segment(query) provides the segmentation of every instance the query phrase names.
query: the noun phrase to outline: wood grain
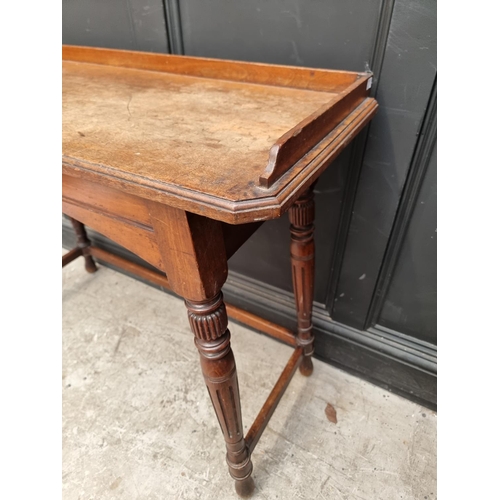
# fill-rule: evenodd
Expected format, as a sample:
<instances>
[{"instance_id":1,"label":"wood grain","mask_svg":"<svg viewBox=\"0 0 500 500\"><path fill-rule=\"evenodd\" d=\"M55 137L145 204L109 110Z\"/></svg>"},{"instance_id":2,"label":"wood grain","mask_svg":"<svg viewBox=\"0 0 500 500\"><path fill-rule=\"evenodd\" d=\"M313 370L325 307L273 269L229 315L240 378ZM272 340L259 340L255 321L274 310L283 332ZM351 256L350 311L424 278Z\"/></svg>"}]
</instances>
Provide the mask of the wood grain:
<instances>
[{"instance_id":1,"label":"wood grain","mask_svg":"<svg viewBox=\"0 0 500 500\"><path fill-rule=\"evenodd\" d=\"M148 228L130 224L122 220L105 215L91 210L87 207L75 204L66 199L63 203L63 212L71 217L76 219L131 251L150 264L161 270L164 268L154 232Z\"/></svg>"},{"instance_id":2,"label":"wood grain","mask_svg":"<svg viewBox=\"0 0 500 500\"><path fill-rule=\"evenodd\" d=\"M72 47L64 50L63 75L63 171L70 175L231 224L239 224L276 218L283 214L305 186L313 182L333 159L372 117L377 108L376 101L367 97L367 74L296 68L154 54Z\"/></svg>"},{"instance_id":3,"label":"wood grain","mask_svg":"<svg viewBox=\"0 0 500 500\"><path fill-rule=\"evenodd\" d=\"M164 270L164 268L147 207L144 200L98 183L63 175L62 183L63 191L63 213L80 222L87 225L133 252L160 270Z\"/></svg>"},{"instance_id":4,"label":"wood grain","mask_svg":"<svg viewBox=\"0 0 500 500\"><path fill-rule=\"evenodd\" d=\"M284 87L331 92L339 91L359 78L359 73L344 71L308 68L293 66L275 65L251 62L233 61L199 57L181 56L133 51L63 45L62 52L63 60L98 64L128 68L188 75L219 80L226 80Z\"/></svg>"},{"instance_id":5,"label":"wood grain","mask_svg":"<svg viewBox=\"0 0 500 500\"><path fill-rule=\"evenodd\" d=\"M113 218L117 218L129 224L143 226L151 228L149 212L144 200L140 198L100 184L95 182L90 182L83 179L79 179L68 175L62 175L63 200L67 200L95 212L101 213Z\"/></svg>"},{"instance_id":6,"label":"wood grain","mask_svg":"<svg viewBox=\"0 0 500 500\"><path fill-rule=\"evenodd\" d=\"M86 161L91 164L104 165L110 169L154 180L163 184L181 185L187 190L208 194L232 201L253 198L258 179L268 162L269 151L278 139L332 99L333 94L329 93L210 79L181 75L70 62L63 63L63 150L65 156Z\"/></svg>"},{"instance_id":7,"label":"wood grain","mask_svg":"<svg viewBox=\"0 0 500 500\"><path fill-rule=\"evenodd\" d=\"M159 203L149 202L148 205L152 223L170 286L173 291L182 297L194 301L199 301L212 298L219 292L227 277L227 260L221 223Z\"/></svg>"},{"instance_id":8,"label":"wood grain","mask_svg":"<svg viewBox=\"0 0 500 500\"><path fill-rule=\"evenodd\" d=\"M248 432L245 438L250 453L252 453L261 436L273 414L281 398L285 392L298 366L302 359L303 351L303 347L297 347L294 351L278 380L268 397L262 408Z\"/></svg>"},{"instance_id":9,"label":"wood grain","mask_svg":"<svg viewBox=\"0 0 500 500\"><path fill-rule=\"evenodd\" d=\"M367 82L367 77L358 80L351 84L332 100L325 104L282 136L271 148L268 163L265 170L260 176L259 181L260 185L269 188L297 161L318 144L325 136L342 122L367 96Z\"/></svg>"},{"instance_id":10,"label":"wood grain","mask_svg":"<svg viewBox=\"0 0 500 500\"><path fill-rule=\"evenodd\" d=\"M158 271L154 271L141 265L103 249L92 245L89 250L91 255L97 259L118 268L126 273L130 273L146 280L165 289L171 289L168 280L165 274Z\"/></svg>"}]
</instances>

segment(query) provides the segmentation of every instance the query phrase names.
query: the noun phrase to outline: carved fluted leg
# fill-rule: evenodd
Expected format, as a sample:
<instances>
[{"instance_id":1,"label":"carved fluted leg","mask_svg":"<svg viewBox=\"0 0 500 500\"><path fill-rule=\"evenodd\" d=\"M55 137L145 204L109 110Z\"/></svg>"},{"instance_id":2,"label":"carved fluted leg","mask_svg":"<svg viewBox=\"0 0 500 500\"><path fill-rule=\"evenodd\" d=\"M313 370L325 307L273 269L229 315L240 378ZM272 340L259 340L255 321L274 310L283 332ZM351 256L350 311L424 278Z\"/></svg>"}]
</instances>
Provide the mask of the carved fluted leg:
<instances>
[{"instance_id":1,"label":"carved fluted leg","mask_svg":"<svg viewBox=\"0 0 500 500\"><path fill-rule=\"evenodd\" d=\"M306 376L310 376L313 370L312 359L314 338L312 332L312 312L314 285L314 202L313 187L311 186L301 197L297 199L289 210L289 214L291 238L291 257L293 284L296 304L298 328L297 335L297 344L304 347L304 358L299 368L301 373Z\"/></svg>"},{"instance_id":2,"label":"carved fluted leg","mask_svg":"<svg viewBox=\"0 0 500 500\"><path fill-rule=\"evenodd\" d=\"M230 475L234 478L237 493L241 496L248 496L253 492L252 466L249 450L244 440L240 401L235 361L230 345L230 337L227 314L222 296L221 289L227 277L227 256L223 228L220 222L151 201L148 204L151 220L162 257L162 262L172 290L185 299L190 325L195 337L195 343L199 351L201 367L205 380L226 444L227 453L226 457Z\"/></svg>"},{"instance_id":3,"label":"carved fluted leg","mask_svg":"<svg viewBox=\"0 0 500 500\"><path fill-rule=\"evenodd\" d=\"M254 483L251 475L252 471L252 464L249 452L244 440L239 391L235 361L230 344L230 335L226 310L221 292L215 298L199 302L186 300L190 325L195 337L195 343L199 351L201 367L205 380L226 444L227 454L226 458L230 474L235 481L235 487L238 494L244 497L250 495L254 489Z\"/></svg>"},{"instance_id":4,"label":"carved fluted leg","mask_svg":"<svg viewBox=\"0 0 500 500\"><path fill-rule=\"evenodd\" d=\"M72 224L77 237L77 247L82 249L83 254L85 261L85 268L87 272L92 273L96 272L97 268L94 261L92 257L87 250L91 243L87 236L86 232L85 227L82 223L70 217L69 218Z\"/></svg>"}]
</instances>

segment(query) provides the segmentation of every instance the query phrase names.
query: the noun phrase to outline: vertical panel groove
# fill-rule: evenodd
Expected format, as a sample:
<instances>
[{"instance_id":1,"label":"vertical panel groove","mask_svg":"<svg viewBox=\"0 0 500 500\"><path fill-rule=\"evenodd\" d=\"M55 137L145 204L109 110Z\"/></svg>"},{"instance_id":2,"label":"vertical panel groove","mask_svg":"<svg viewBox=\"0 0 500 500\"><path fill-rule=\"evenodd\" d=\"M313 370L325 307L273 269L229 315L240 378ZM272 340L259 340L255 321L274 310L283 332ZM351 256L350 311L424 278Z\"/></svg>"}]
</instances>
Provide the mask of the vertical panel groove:
<instances>
[{"instance_id":1,"label":"vertical panel groove","mask_svg":"<svg viewBox=\"0 0 500 500\"><path fill-rule=\"evenodd\" d=\"M369 140L365 144L363 164L357 176L354 196L355 200L349 214L350 223L346 241L339 243L340 251L335 257L341 257L341 272L333 275L335 281L331 282L327 306L334 320L363 330L368 323L367 318L374 296L378 278L404 186L408 174L435 77L435 27L436 18L435 3L431 0L423 0L418 10L412 9L413 3L401 1L394 2L385 50L377 95L381 109L370 126ZM384 31L380 28L379 33L379 38ZM334 262L334 270L340 264Z\"/></svg>"},{"instance_id":2,"label":"vertical panel groove","mask_svg":"<svg viewBox=\"0 0 500 500\"><path fill-rule=\"evenodd\" d=\"M375 96L378 88L379 78L383 64L386 46L388 38L391 21L395 0L383 0L380 13L377 31L373 47L373 52L371 57L370 68L373 73L373 81L371 95Z\"/></svg>"},{"instance_id":3,"label":"vertical panel groove","mask_svg":"<svg viewBox=\"0 0 500 500\"><path fill-rule=\"evenodd\" d=\"M329 285L326 295L325 304L332 317L336 293L347 241L348 233L358 184L368 138L369 125L355 138L352 144L352 150L348 168L348 177L344 188L341 215L335 239L335 245L332 257ZM373 46L373 50L369 66L374 78L370 95L375 97L378 87L379 76L382 68L395 0L383 0L380 11L377 30Z\"/></svg>"},{"instance_id":4,"label":"vertical panel groove","mask_svg":"<svg viewBox=\"0 0 500 500\"><path fill-rule=\"evenodd\" d=\"M165 17L167 29L169 48L169 53L181 55L184 54L184 48L181 23L179 0L163 0L164 4Z\"/></svg>"},{"instance_id":5,"label":"vertical panel groove","mask_svg":"<svg viewBox=\"0 0 500 500\"><path fill-rule=\"evenodd\" d=\"M134 45L137 45L137 36L132 15L132 8L130 4L129 0L127 0L127 17L129 24L131 33L132 33L134 41Z\"/></svg>"},{"instance_id":6,"label":"vertical panel groove","mask_svg":"<svg viewBox=\"0 0 500 500\"><path fill-rule=\"evenodd\" d=\"M407 180L403 191L398 209L378 278L373 299L368 312L365 329L373 326L378 320L391 279L415 205L429 162L433 147L437 139L437 78L436 76L425 115L419 133L418 141L413 155Z\"/></svg>"}]
</instances>

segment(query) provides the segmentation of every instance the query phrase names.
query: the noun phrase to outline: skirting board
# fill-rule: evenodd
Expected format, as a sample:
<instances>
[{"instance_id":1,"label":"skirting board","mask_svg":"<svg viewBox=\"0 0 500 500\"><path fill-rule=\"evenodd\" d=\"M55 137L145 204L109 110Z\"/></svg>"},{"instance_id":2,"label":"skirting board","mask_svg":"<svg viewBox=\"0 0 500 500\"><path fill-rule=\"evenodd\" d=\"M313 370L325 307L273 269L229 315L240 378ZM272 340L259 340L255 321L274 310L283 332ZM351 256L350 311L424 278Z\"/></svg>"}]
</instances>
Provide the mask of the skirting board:
<instances>
[{"instance_id":1,"label":"skirting board","mask_svg":"<svg viewBox=\"0 0 500 500\"><path fill-rule=\"evenodd\" d=\"M373 329L362 331L333 321L322 304L315 303L313 310L315 342L315 357L351 373L399 395L435 410L437 406L437 388L436 351L434 346L428 344L424 345L413 339L395 332ZM230 272L223 290L226 301L263 318L293 330L296 324L294 299L291 293L239 274ZM155 269L130 252L101 235L89 229L88 234L90 238L97 246L150 268ZM63 218L62 229L62 247L71 248L76 241L70 222Z\"/></svg>"}]
</instances>

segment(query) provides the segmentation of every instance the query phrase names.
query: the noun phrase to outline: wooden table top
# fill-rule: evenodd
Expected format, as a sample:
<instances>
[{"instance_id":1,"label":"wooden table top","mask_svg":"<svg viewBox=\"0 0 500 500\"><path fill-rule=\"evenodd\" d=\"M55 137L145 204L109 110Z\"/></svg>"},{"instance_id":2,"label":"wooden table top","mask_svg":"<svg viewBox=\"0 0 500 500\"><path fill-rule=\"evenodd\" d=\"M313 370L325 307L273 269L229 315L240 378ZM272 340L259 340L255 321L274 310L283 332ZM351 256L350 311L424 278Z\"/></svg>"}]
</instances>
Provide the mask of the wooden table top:
<instances>
[{"instance_id":1,"label":"wooden table top","mask_svg":"<svg viewBox=\"0 0 500 500\"><path fill-rule=\"evenodd\" d=\"M311 184L375 113L378 104L368 96L370 74L309 69L112 50L75 47L63 47L63 170L67 174L101 182L137 195L230 223L242 223L278 217L286 210L302 189Z\"/></svg>"}]
</instances>

